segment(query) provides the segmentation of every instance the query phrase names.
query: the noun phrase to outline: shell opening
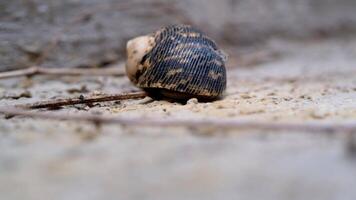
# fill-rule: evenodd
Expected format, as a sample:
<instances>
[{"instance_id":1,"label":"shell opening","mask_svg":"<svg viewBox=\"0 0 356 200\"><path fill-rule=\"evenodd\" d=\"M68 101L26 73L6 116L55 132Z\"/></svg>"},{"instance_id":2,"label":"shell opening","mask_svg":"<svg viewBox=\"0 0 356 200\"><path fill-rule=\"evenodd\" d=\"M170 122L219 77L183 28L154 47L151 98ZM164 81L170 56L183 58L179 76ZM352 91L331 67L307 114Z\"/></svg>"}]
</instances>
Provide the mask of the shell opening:
<instances>
[{"instance_id":1,"label":"shell opening","mask_svg":"<svg viewBox=\"0 0 356 200\"><path fill-rule=\"evenodd\" d=\"M154 45L154 37L151 35L145 35L147 36L143 36L137 37L128 41L126 46L127 56L126 69L126 73L129 78L133 83L137 83L137 79L136 75L138 71L142 69L144 67L140 64L144 56L151 51Z\"/></svg>"}]
</instances>

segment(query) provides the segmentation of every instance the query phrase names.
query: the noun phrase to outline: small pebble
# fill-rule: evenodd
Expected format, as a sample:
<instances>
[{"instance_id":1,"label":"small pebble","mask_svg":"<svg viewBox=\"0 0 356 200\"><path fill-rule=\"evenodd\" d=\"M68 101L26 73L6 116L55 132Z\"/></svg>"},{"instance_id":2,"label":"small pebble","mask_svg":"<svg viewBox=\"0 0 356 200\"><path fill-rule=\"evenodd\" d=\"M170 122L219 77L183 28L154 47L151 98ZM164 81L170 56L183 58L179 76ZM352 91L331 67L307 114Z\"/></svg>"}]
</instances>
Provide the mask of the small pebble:
<instances>
[{"instance_id":1,"label":"small pebble","mask_svg":"<svg viewBox=\"0 0 356 200\"><path fill-rule=\"evenodd\" d=\"M245 94L241 94L240 97L244 99L248 99L252 98L252 96L248 94L244 93Z\"/></svg>"},{"instance_id":2,"label":"small pebble","mask_svg":"<svg viewBox=\"0 0 356 200\"><path fill-rule=\"evenodd\" d=\"M199 104L197 103L199 103L197 98L192 98L187 101L187 105Z\"/></svg>"},{"instance_id":3,"label":"small pebble","mask_svg":"<svg viewBox=\"0 0 356 200\"><path fill-rule=\"evenodd\" d=\"M332 109L331 109L326 106L320 106L316 108L312 110L311 109L310 115L312 118L317 119L323 119L329 116L334 113Z\"/></svg>"}]
</instances>

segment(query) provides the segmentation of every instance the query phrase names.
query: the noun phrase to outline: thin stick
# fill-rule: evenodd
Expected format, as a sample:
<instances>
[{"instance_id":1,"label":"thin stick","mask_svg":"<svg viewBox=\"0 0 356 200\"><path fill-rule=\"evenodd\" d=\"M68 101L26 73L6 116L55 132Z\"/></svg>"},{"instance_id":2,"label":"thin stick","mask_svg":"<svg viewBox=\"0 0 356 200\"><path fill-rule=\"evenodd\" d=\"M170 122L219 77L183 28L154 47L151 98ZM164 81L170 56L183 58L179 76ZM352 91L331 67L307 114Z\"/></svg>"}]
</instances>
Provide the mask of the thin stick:
<instances>
[{"instance_id":1,"label":"thin stick","mask_svg":"<svg viewBox=\"0 0 356 200\"><path fill-rule=\"evenodd\" d=\"M75 76L80 75L101 76L124 76L125 72L121 69L118 67L107 68L101 69L96 69L90 68L92 69L76 68L47 68L35 66L24 69L16 70L4 72L0 72L0 79L13 78L13 77L26 76L41 75L39 74L46 75L68 75Z\"/></svg>"},{"instance_id":2,"label":"thin stick","mask_svg":"<svg viewBox=\"0 0 356 200\"><path fill-rule=\"evenodd\" d=\"M204 119L205 120L177 119L164 119L166 120L158 119L138 118L108 117L90 114L84 115L72 115L56 113L35 112L14 107L0 107L0 113L12 116L19 116L30 117L53 120L83 121L92 122L98 124L104 123L105 124L114 124L132 126L176 127L204 128L205 127L220 128L223 130L228 129L251 130L255 130L274 131L278 132L282 131L313 132L329 133L331 132L356 133L356 123L304 123L274 123L250 121L238 120Z\"/></svg>"},{"instance_id":3,"label":"thin stick","mask_svg":"<svg viewBox=\"0 0 356 200\"><path fill-rule=\"evenodd\" d=\"M89 104L97 102L114 101L121 100L134 99L138 99L143 98L147 96L147 93L143 92L134 92L130 93L112 94L109 95L105 94L93 96L86 97L82 95L80 96L75 98L59 99L44 101L37 102L29 104L16 105L16 107L18 107L26 109L28 109L51 108L49 109L57 108L63 106L73 105L78 104Z\"/></svg>"}]
</instances>

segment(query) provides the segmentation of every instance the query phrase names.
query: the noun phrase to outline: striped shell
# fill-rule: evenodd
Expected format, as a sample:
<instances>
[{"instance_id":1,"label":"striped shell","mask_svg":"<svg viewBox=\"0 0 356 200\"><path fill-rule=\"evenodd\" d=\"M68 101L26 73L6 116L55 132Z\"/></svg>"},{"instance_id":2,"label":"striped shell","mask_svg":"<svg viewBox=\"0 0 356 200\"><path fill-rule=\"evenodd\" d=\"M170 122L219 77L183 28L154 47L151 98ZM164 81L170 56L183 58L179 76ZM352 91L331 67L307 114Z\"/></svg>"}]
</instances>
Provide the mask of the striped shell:
<instances>
[{"instance_id":1,"label":"striped shell","mask_svg":"<svg viewBox=\"0 0 356 200\"><path fill-rule=\"evenodd\" d=\"M139 87L144 89L149 92L162 95L174 99L187 99L195 97L199 99L208 100L218 99L223 93L226 87L226 81L225 56L218 48L214 41L213 41L197 29L184 25L177 25L163 28L153 34L145 36L149 38L143 42L141 37L140 45L147 43L147 47L145 50L137 60L134 72L131 69L131 78L128 71L129 78ZM133 50L130 57L138 51ZM130 44L128 47L128 53L130 56L129 48Z\"/></svg>"}]
</instances>

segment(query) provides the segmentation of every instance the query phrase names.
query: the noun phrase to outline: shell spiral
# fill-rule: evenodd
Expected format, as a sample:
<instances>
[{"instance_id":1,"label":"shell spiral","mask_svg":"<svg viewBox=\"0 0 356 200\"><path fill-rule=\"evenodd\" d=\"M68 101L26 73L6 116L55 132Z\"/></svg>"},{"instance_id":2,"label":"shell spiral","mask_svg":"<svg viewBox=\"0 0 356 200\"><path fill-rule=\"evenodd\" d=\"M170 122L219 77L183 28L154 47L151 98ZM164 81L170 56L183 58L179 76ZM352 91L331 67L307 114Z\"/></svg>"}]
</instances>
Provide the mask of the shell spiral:
<instances>
[{"instance_id":1,"label":"shell spiral","mask_svg":"<svg viewBox=\"0 0 356 200\"><path fill-rule=\"evenodd\" d=\"M220 97L223 93L226 87L226 81L225 56L218 48L215 42L200 31L190 26L184 25L167 26L154 33L154 44L152 48L143 58L141 62L142 68L136 72L137 86L144 89L157 91L166 96L181 99L186 99L194 97L205 99L215 99Z\"/></svg>"}]
</instances>

